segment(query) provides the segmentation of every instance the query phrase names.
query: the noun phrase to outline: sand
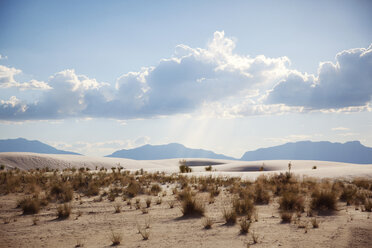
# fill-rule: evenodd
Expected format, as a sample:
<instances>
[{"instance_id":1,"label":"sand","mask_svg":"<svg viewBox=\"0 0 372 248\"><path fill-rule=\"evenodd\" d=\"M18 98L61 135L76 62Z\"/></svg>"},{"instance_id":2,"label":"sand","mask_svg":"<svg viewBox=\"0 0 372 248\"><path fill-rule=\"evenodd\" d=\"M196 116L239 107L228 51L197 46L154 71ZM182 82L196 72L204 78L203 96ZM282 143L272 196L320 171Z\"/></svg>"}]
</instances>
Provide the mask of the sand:
<instances>
[{"instance_id":1,"label":"sand","mask_svg":"<svg viewBox=\"0 0 372 248\"><path fill-rule=\"evenodd\" d=\"M292 165L292 172L300 176L306 176L320 178L343 178L347 179L357 177L363 177L372 178L372 164L355 164L335 162L302 160L292 160L294 161L282 160L254 161L242 161L211 159L194 159L186 158L187 164L192 167L193 171L192 175L207 175L240 177L253 180L262 174L278 173L287 171L289 161ZM74 167L76 168L87 167L93 170L102 167L109 169L120 166L127 170L132 171L142 169L151 172L159 171L169 173L177 173L180 159L150 160L136 160L120 158L92 157L73 155L57 155L29 153L0 153L0 163L10 168L29 169L48 167L52 169L61 169ZM213 172L206 172L205 167L212 164ZM262 166L263 171L259 171Z\"/></svg>"},{"instance_id":2,"label":"sand","mask_svg":"<svg viewBox=\"0 0 372 248\"><path fill-rule=\"evenodd\" d=\"M121 233L123 237L120 247L247 247L247 243L251 247L359 247L372 247L372 215L354 206L346 206L346 203L339 202L337 211L334 215L317 216L320 228L313 228L311 224L312 218L303 213L297 221L290 224L282 224L279 216L278 198L274 198L269 205L257 205L258 221L252 224L250 234L242 236L239 232L239 225L225 226L221 210L230 202L230 194L223 190L214 203L206 205L206 216L211 217L214 222L211 230L203 229L202 218L183 218L177 201L174 208L169 207L168 202L175 201L171 188L164 185L163 189L167 194L160 205L154 204L157 197L153 197L153 202L147 214L130 207L119 197L115 200L122 205L122 213L114 213L114 203L105 199L101 202L94 202L95 197L82 197L81 201L75 192L76 199L72 201L72 214L68 220L56 221L56 205L52 203L36 215L39 220L37 225L33 225L34 216L22 215L22 211L16 208L17 200L22 198L25 194L0 195L0 217L4 220L0 224L0 247L74 247L79 240L86 247L111 247L111 242L109 237L112 231ZM129 170L163 171L167 173L178 172L179 159L172 159L152 161L141 161L113 158L97 158L73 155L51 155L27 153L0 153L0 163L9 167L26 169L47 167L62 169L68 167L88 167L92 169L103 167L110 169L119 165ZM188 175L238 176L253 179L262 174L283 172L288 170L288 161L259 161L251 162L205 159L187 159L187 163L192 166L193 172ZM292 161L292 171L295 175L322 178L335 178L372 177L372 165L363 165L317 161ZM143 240L137 229L137 223L143 226L146 220L150 220L150 240ZM214 172L206 172L204 166L212 164ZM253 243L252 232L258 237L258 243ZM147 196L139 196L143 205ZM198 197L208 197L201 192ZM263 166L264 171L258 171ZM5 220L11 221L5 224Z\"/></svg>"}]
</instances>

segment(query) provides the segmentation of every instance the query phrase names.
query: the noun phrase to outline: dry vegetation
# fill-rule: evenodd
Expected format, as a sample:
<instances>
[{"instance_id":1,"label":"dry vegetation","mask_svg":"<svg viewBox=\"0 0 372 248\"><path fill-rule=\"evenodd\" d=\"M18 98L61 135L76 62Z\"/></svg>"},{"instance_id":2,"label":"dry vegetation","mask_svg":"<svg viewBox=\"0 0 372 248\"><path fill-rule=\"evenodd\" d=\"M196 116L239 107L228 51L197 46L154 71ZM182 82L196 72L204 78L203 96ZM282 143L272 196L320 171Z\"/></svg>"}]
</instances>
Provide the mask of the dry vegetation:
<instances>
[{"instance_id":1,"label":"dry vegetation","mask_svg":"<svg viewBox=\"0 0 372 248\"><path fill-rule=\"evenodd\" d=\"M218 223L222 223L225 228L237 230L236 235L241 234L252 240L251 245L264 240L264 236L259 235L260 230L255 228L260 208L271 207L275 206L275 210L279 216L276 223L297 223L299 227L307 229L307 225L320 229L319 220L324 214L331 215L337 215L340 207L347 210L347 206L353 205L361 211L371 212L372 206L372 180L362 179L356 179L351 181L331 180L300 179L288 172L269 176L262 175L254 181L243 180L239 178L219 177L204 177L186 176L182 174L148 173L142 170L131 172L121 169L91 171L81 168L77 170L73 168L62 171L45 169L25 171L15 170L4 170L0 172L0 192L1 196L16 195L18 199L16 205L23 215L32 215L34 225L41 226L46 222L41 220L49 217L42 214L53 208L56 212L58 220L67 220L73 213L75 206L79 207L87 203L100 205L104 202L111 203L110 213L119 215L125 213L138 211L149 216L154 209L165 209L162 211L178 211L179 215L171 218L175 221L182 219L188 219L192 222L198 223L201 229L211 229L208 233L215 230ZM106 245L120 245L125 237L125 230L119 230L113 231L109 229L109 237ZM143 240L151 240L155 234L150 236L150 224L147 220L144 227L137 223L137 229ZM185 162L181 160L180 165L181 172L190 172ZM6 225L11 222L9 216L2 216ZM212 212L216 213L213 218L209 217L200 218ZM81 210L76 210L76 221L82 214ZM162 223L155 223L158 227ZM301 215L307 211L307 215Z\"/></svg>"}]
</instances>

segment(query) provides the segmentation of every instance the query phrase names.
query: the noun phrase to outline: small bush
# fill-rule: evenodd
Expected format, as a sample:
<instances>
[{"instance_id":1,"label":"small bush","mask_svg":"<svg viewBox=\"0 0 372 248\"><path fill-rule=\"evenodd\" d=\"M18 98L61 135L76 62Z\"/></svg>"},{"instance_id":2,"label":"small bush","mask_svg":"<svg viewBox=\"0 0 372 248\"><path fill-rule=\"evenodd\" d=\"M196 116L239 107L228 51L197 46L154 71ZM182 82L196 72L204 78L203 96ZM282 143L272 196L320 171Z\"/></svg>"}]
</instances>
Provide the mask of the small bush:
<instances>
[{"instance_id":1,"label":"small bush","mask_svg":"<svg viewBox=\"0 0 372 248\"><path fill-rule=\"evenodd\" d=\"M263 185L259 184L256 184L255 189L254 196L254 200L256 204L268 204L270 201L271 196L270 195L269 191L264 189Z\"/></svg>"},{"instance_id":2,"label":"small bush","mask_svg":"<svg viewBox=\"0 0 372 248\"><path fill-rule=\"evenodd\" d=\"M40 202L38 198L34 198L26 197L22 199L18 204L22 209L23 210L23 214L26 215L31 214L35 214L39 212L40 210Z\"/></svg>"},{"instance_id":3,"label":"small bush","mask_svg":"<svg viewBox=\"0 0 372 248\"><path fill-rule=\"evenodd\" d=\"M282 222L283 223L291 223L293 214L292 212L282 211L280 214Z\"/></svg>"},{"instance_id":4,"label":"small bush","mask_svg":"<svg viewBox=\"0 0 372 248\"><path fill-rule=\"evenodd\" d=\"M213 224L213 220L211 218L207 217L208 218L204 218L203 221L203 225L204 229L211 229Z\"/></svg>"},{"instance_id":5,"label":"small bush","mask_svg":"<svg viewBox=\"0 0 372 248\"><path fill-rule=\"evenodd\" d=\"M114 233L112 230L110 237L111 243L112 241L112 246L115 246L120 245L120 244L122 240L122 234L118 233Z\"/></svg>"},{"instance_id":6,"label":"small bush","mask_svg":"<svg viewBox=\"0 0 372 248\"><path fill-rule=\"evenodd\" d=\"M60 218L60 220L69 218L69 217L71 213L71 209L72 209L71 205L70 205L66 203L62 204L64 205L59 205L57 208L57 215L59 220Z\"/></svg>"},{"instance_id":7,"label":"small bush","mask_svg":"<svg viewBox=\"0 0 372 248\"><path fill-rule=\"evenodd\" d=\"M152 200L149 196L146 200L146 206L148 209L151 205Z\"/></svg>"},{"instance_id":8,"label":"small bush","mask_svg":"<svg viewBox=\"0 0 372 248\"><path fill-rule=\"evenodd\" d=\"M161 186L159 184L156 184L152 185L152 186L150 190L153 195L158 195L158 192L159 194L162 190Z\"/></svg>"},{"instance_id":9,"label":"small bush","mask_svg":"<svg viewBox=\"0 0 372 248\"><path fill-rule=\"evenodd\" d=\"M279 201L279 207L281 210L288 211L298 211L303 212L304 210L304 200L302 196L296 193L290 192L285 192L287 193L283 193Z\"/></svg>"},{"instance_id":10,"label":"small bush","mask_svg":"<svg viewBox=\"0 0 372 248\"><path fill-rule=\"evenodd\" d=\"M253 203L253 201L246 197L247 198L241 199L235 198L232 203L233 203L234 212L239 215L245 215L250 219L251 219L255 211L255 207Z\"/></svg>"},{"instance_id":11,"label":"small bush","mask_svg":"<svg viewBox=\"0 0 372 248\"><path fill-rule=\"evenodd\" d=\"M183 198L181 202L181 210L184 216L203 216L205 211L205 207L200 200L197 200L195 196L189 191Z\"/></svg>"},{"instance_id":12,"label":"small bush","mask_svg":"<svg viewBox=\"0 0 372 248\"><path fill-rule=\"evenodd\" d=\"M142 188L140 184L139 183L135 181L131 181L125 190L125 194L130 197L132 198L136 196L142 192Z\"/></svg>"},{"instance_id":13,"label":"small bush","mask_svg":"<svg viewBox=\"0 0 372 248\"><path fill-rule=\"evenodd\" d=\"M336 193L332 191L328 190L324 190L320 191L317 191L312 194L312 198L311 203L310 205L312 209L321 210L332 210L330 211L336 210L336 206L337 200Z\"/></svg>"},{"instance_id":14,"label":"small bush","mask_svg":"<svg viewBox=\"0 0 372 248\"><path fill-rule=\"evenodd\" d=\"M250 229L251 222L250 220L246 218L242 218L240 222L240 233L243 234L247 234L249 231L249 227Z\"/></svg>"},{"instance_id":15,"label":"small bush","mask_svg":"<svg viewBox=\"0 0 372 248\"><path fill-rule=\"evenodd\" d=\"M174 208L175 201L169 201L168 204L170 208Z\"/></svg>"},{"instance_id":16,"label":"small bush","mask_svg":"<svg viewBox=\"0 0 372 248\"><path fill-rule=\"evenodd\" d=\"M223 212L223 218L225 219L225 223L228 225L235 225L235 224L237 220L237 214L235 210L233 209L229 209L231 210L224 209Z\"/></svg>"},{"instance_id":17,"label":"small bush","mask_svg":"<svg viewBox=\"0 0 372 248\"><path fill-rule=\"evenodd\" d=\"M372 211L372 200L368 200L366 199L364 203L364 205L365 211L370 212Z\"/></svg>"},{"instance_id":18,"label":"small bush","mask_svg":"<svg viewBox=\"0 0 372 248\"><path fill-rule=\"evenodd\" d=\"M121 211L121 204L119 203L115 203L117 204L114 204L115 213L120 213Z\"/></svg>"},{"instance_id":19,"label":"small bush","mask_svg":"<svg viewBox=\"0 0 372 248\"><path fill-rule=\"evenodd\" d=\"M207 166L206 168L205 166L205 171L212 171L212 166Z\"/></svg>"},{"instance_id":20,"label":"small bush","mask_svg":"<svg viewBox=\"0 0 372 248\"><path fill-rule=\"evenodd\" d=\"M179 169L181 173L187 173L192 172L192 169L188 166L186 164L186 160L183 160L179 161Z\"/></svg>"},{"instance_id":21,"label":"small bush","mask_svg":"<svg viewBox=\"0 0 372 248\"><path fill-rule=\"evenodd\" d=\"M344 201L348 204L346 205L350 205L354 202L357 191L357 188L355 186L349 185L342 189L342 194L341 192L340 199L342 201Z\"/></svg>"},{"instance_id":22,"label":"small bush","mask_svg":"<svg viewBox=\"0 0 372 248\"><path fill-rule=\"evenodd\" d=\"M313 218L311 221L313 228L318 228L319 227L319 223L318 223L316 218Z\"/></svg>"}]
</instances>

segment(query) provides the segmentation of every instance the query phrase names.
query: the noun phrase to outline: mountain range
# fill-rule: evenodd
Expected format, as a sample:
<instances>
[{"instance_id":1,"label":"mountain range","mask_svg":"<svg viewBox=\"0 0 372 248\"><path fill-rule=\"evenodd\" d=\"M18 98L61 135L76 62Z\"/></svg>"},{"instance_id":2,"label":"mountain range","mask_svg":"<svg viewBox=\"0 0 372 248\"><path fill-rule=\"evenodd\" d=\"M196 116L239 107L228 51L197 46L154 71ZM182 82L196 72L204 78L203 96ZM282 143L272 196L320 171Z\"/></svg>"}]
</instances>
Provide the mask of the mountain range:
<instances>
[{"instance_id":1,"label":"mountain range","mask_svg":"<svg viewBox=\"0 0 372 248\"><path fill-rule=\"evenodd\" d=\"M52 154L65 154L80 155L82 154L67 151L59 150L53 147L39 141L35 140L29 140L22 138L18 138L16 139L12 139L0 140L0 152L31 152L35 153Z\"/></svg>"},{"instance_id":2,"label":"mountain range","mask_svg":"<svg viewBox=\"0 0 372 248\"><path fill-rule=\"evenodd\" d=\"M194 149L188 148L181 144L175 143L171 143L166 145L146 145L132 149L125 149L117 151L105 157L111 157L128 158L140 160L155 160L159 159L182 158L206 158L221 159L236 160L235 158L226 156L221 154L217 154L211 151L200 149Z\"/></svg>"},{"instance_id":3,"label":"mountain range","mask_svg":"<svg viewBox=\"0 0 372 248\"><path fill-rule=\"evenodd\" d=\"M178 158L205 158L250 161L267 160L315 160L341 162L363 164L372 164L372 148L364 146L358 141L352 141L344 143L334 143L326 141L315 142L309 141L299 141L266 148L262 148L252 151L248 151L239 159L212 152L208 150L188 148L181 144L176 143L172 143L164 145L146 145L131 149L125 149L116 151L105 157L111 157L126 158L140 160L152 160ZM14 139L0 140L0 152L28 152L52 154L70 154L81 155L73 152L60 150L36 140L30 141L22 138Z\"/></svg>"}]
</instances>

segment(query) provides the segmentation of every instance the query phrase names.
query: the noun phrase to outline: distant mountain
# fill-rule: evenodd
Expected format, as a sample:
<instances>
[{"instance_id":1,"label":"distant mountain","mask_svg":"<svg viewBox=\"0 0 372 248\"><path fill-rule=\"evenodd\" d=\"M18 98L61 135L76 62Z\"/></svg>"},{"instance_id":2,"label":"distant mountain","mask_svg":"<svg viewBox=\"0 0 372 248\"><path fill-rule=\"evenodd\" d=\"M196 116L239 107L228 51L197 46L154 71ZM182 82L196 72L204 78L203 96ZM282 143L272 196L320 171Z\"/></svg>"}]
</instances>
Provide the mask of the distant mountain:
<instances>
[{"instance_id":1,"label":"distant mountain","mask_svg":"<svg viewBox=\"0 0 372 248\"><path fill-rule=\"evenodd\" d=\"M372 148L364 146L358 141L354 141L343 143L333 143L325 141L320 142L300 141L301 142L288 143L281 145L267 148L263 148L253 151L246 152L242 157L241 160L247 161L266 160L315 160L328 161L363 164L372 164Z\"/></svg>"},{"instance_id":2,"label":"distant mountain","mask_svg":"<svg viewBox=\"0 0 372 248\"><path fill-rule=\"evenodd\" d=\"M165 145L145 145L137 148L125 150L125 149L117 151L110 155L105 157L110 157L127 158L139 160L155 160L160 159L183 158L202 158L223 159L236 160L235 158L229 157L221 154L217 154L211 151L200 149L191 149L177 143L173 143Z\"/></svg>"},{"instance_id":3,"label":"distant mountain","mask_svg":"<svg viewBox=\"0 0 372 248\"><path fill-rule=\"evenodd\" d=\"M82 155L77 153L67 151L59 150L53 147L36 140L31 141L23 138L16 138L18 139L14 139L0 140L0 152L31 152L35 153L52 154L65 154Z\"/></svg>"}]
</instances>

